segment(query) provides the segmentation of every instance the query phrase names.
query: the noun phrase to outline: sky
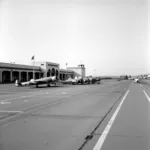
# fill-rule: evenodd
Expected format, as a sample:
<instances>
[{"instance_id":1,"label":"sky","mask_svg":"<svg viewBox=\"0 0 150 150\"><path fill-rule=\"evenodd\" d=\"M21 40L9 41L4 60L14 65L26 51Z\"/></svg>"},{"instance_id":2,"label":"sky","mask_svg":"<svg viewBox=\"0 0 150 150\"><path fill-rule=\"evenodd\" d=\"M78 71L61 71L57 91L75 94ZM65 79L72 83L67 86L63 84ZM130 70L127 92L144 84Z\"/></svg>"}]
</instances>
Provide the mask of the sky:
<instances>
[{"instance_id":1,"label":"sky","mask_svg":"<svg viewBox=\"0 0 150 150\"><path fill-rule=\"evenodd\" d=\"M60 64L60 68L65 68L67 62L69 67L76 66L81 63L85 64L86 70L86 75L119 75L130 74L132 75L150 73L150 52L149 47L150 39L149 41L150 32L148 29L148 25L150 25L150 9L148 0L0 0L0 62L13 62L21 64L31 64L31 57L35 54L35 61L46 61L58 63Z\"/></svg>"}]
</instances>

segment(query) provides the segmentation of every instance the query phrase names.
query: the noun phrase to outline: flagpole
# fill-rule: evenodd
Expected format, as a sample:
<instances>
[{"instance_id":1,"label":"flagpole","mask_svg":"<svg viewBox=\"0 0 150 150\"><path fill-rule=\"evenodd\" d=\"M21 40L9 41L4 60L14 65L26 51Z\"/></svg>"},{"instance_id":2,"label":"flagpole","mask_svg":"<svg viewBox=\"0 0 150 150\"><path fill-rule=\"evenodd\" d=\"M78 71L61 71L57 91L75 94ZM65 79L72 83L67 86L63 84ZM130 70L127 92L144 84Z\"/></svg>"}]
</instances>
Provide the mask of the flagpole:
<instances>
[{"instance_id":1,"label":"flagpole","mask_svg":"<svg viewBox=\"0 0 150 150\"><path fill-rule=\"evenodd\" d=\"M68 79L67 68L67 62L66 64L66 75Z\"/></svg>"},{"instance_id":2,"label":"flagpole","mask_svg":"<svg viewBox=\"0 0 150 150\"><path fill-rule=\"evenodd\" d=\"M35 69L34 71L35 67L34 69L35 64L35 60L33 55L33 79L35 79Z\"/></svg>"},{"instance_id":3,"label":"flagpole","mask_svg":"<svg viewBox=\"0 0 150 150\"><path fill-rule=\"evenodd\" d=\"M34 78L34 58L33 60L33 80Z\"/></svg>"}]
</instances>

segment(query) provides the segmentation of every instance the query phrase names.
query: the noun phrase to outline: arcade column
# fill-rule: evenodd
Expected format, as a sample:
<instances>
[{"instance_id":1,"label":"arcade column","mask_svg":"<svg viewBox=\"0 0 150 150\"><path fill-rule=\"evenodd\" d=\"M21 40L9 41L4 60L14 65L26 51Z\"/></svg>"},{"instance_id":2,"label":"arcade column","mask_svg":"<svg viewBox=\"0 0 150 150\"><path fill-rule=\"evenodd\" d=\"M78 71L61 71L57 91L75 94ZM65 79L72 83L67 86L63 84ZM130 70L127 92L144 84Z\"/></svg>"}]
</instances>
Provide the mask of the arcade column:
<instances>
[{"instance_id":1,"label":"arcade column","mask_svg":"<svg viewBox=\"0 0 150 150\"><path fill-rule=\"evenodd\" d=\"M33 73L33 79L35 79L35 70Z\"/></svg>"},{"instance_id":2,"label":"arcade column","mask_svg":"<svg viewBox=\"0 0 150 150\"><path fill-rule=\"evenodd\" d=\"M2 83L2 71L0 71L0 83Z\"/></svg>"},{"instance_id":3,"label":"arcade column","mask_svg":"<svg viewBox=\"0 0 150 150\"><path fill-rule=\"evenodd\" d=\"M10 72L10 80L12 83L13 80L12 69Z\"/></svg>"},{"instance_id":4,"label":"arcade column","mask_svg":"<svg viewBox=\"0 0 150 150\"><path fill-rule=\"evenodd\" d=\"M19 71L19 81L21 81L21 71Z\"/></svg>"},{"instance_id":5,"label":"arcade column","mask_svg":"<svg viewBox=\"0 0 150 150\"><path fill-rule=\"evenodd\" d=\"M26 78L27 82L29 79L28 72L26 72L26 76L27 74Z\"/></svg>"},{"instance_id":6,"label":"arcade column","mask_svg":"<svg viewBox=\"0 0 150 150\"><path fill-rule=\"evenodd\" d=\"M39 72L39 80L41 77L41 72Z\"/></svg>"}]
</instances>

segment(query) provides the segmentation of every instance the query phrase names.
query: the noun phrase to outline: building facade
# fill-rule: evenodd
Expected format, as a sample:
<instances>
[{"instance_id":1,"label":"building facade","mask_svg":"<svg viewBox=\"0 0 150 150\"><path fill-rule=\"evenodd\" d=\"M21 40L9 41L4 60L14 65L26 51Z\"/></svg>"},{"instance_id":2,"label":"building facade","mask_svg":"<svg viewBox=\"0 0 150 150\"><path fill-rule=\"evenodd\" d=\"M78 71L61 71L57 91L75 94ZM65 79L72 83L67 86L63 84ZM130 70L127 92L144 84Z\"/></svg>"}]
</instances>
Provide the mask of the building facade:
<instances>
[{"instance_id":1,"label":"building facade","mask_svg":"<svg viewBox=\"0 0 150 150\"><path fill-rule=\"evenodd\" d=\"M18 64L6 63L0 63L0 83L4 83L15 82L16 78L17 79L21 81L27 81L31 79L33 79L34 76L37 79L41 77L42 75L43 77L43 73L40 67L36 66L22 65ZM34 67L34 71L33 69Z\"/></svg>"},{"instance_id":2,"label":"building facade","mask_svg":"<svg viewBox=\"0 0 150 150\"><path fill-rule=\"evenodd\" d=\"M69 78L69 77L73 78L83 75L81 76L85 76L85 71L83 68L85 67L79 67L79 70L78 67L73 67L78 69L61 69L59 68L59 64L51 62L41 61L43 62L34 62L34 64L30 65L25 65L10 63L1 63L0 61L0 83L14 83L16 80L17 79L22 82L28 81L32 79L37 79L45 77L56 76L61 80L65 80ZM73 68L72 66L71 68Z\"/></svg>"},{"instance_id":3,"label":"building facade","mask_svg":"<svg viewBox=\"0 0 150 150\"><path fill-rule=\"evenodd\" d=\"M60 80L65 80L69 78L69 77L74 78L75 78L76 74L75 72L71 70L61 69L59 71L60 76Z\"/></svg>"},{"instance_id":4,"label":"building facade","mask_svg":"<svg viewBox=\"0 0 150 150\"><path fill-rule=\"evenodd\" d=\"M55 76L59 77L59 64L56 63L43 61L44 62L34 62L35 67L36 66L39 66L41 69L43 73L43 77L46 77Z\"/></svg>"},{"instance_id":5,"label":"building facade","mask_svg":"<svg viewBox=\"0 0 150 150\"><path fill-rule=\"evenodd\" d=\"M66 68L74 71L80 76L85 77L86 75L86 69L84 64L80 64L80 65L77 66L79 67L68 67Z\"/></svg>"}]
</instances>

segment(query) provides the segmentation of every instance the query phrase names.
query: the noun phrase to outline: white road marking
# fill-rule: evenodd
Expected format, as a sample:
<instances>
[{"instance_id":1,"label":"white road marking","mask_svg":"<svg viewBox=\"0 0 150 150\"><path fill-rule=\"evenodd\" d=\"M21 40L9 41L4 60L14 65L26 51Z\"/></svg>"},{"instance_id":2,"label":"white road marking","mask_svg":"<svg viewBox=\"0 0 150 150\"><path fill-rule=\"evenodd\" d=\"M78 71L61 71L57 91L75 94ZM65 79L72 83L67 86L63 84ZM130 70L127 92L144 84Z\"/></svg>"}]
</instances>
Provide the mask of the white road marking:
<instances>
[{"instance_id":1,"label":"white road marking","mask_svg":"<svg viewBox=\"0 0 150 150\"><path fill-rule=\"evenodd\" d=\"M17 99L20 99L20 97L18 98L13 98L2 100L0 100L1 102L6 101Z\"/></svg>"},{"instance_id":2,"label":"white road marking","mask_svg":"<svg viewBox=\"0 0 150 150\"><path fill-rule=\"evenodd\" d=\"M147 93L143 90L143 91L147 98L150 103L150 99Z\"/></svg>"},{"instance_id":3,"label":"white road marking","mask_svg":"<svg viewBox=\"0 0 150 150\"><path fill-rule=\"evenodd\" d=\"M141 84L139 85L142 87L143 87Z\"/></svg>"},{"instance_id":4,"label":"white road marking","mask_svg":"<svg viewBox=\"0 0 150 150\"><path fill-rule=\"evenodd\" d=\"M4 110L0 110L0 113L4 112L5 114L5 112L8 113L23 113L23 111L14 111Z\"/></svg>"},{"instance_id":5,"label":"white road marking","mask_svg":"<svg viewBox=\"0 0 150 150\"><path fill-rule=\"evenodd\" d=\"M32 95L28 95L27 97L32 97Z\"/></svg>"},{"instance_id":6,"label":"white road marking","mask_svg":"<svg viewBox=\"0 0 150 150\"><path fill-rule=\"evenodd\" d=\"M28 100L24 100L24 102L28 102Z\"/></svg>"},{"instance_id":7,"label":"white road marking","mask_svg":"<svg viewBox=\"0 0 150 150\"><path fill-rule=\"evenodd\" d=\"M46 94L47 93L38 93L40 94L32 95L27 96L29 97L30 96L31 97L38 96Z\"/></svg>"},{"instance_id":8,"label":"white road marking","mask_svg":"<svg viewBox=\"0 0 150 150\"><path fill-rule=\"evenodd\" d=\"M25 98L27 96L21 96L23 97L19 97L21 98Z\"/></svg>"},{"instance_id":9,"label":"white road marking","mask_svg":"<svg viewBox=\"0 0 150 150\"><path fill-rule=\"evenodd\" d=\"M10 104L12 102L0 102L0 104Z\"/></svg>"},{"instance_id":10,"label":"white road marking","mask_svg":"<svg viewBox=\"0 0 150 150\"><path fill-rule=\"evenodd\" d=\"M129 92L129 89L124 96L122 100L114 113L107 125L103 132L98 141L93 149L94 150L101 150L103 144L110 129L119 111L126 97Z\"/></svg>"},{"instance_id":11,"label":"white road marking","mask_svg":"<svg viewBox=\"0 0 150 150\"><path fill-rule=\"evenodd\" d=\"M22 96L17 98L13 98L1 100L0 101L1 102L13 100L22 99L28 97L32 97L41 95L48 94L48 92L44 93L42 93L34 95L32 95Z\"/></svg>"},{"instance_id":12,"label":"white road marking","mask_svg":"<svg viewBox=\"0 0 150 150\"><path fill-rule=\"evenodd\" d=\"M61 92L61 94L66 94L66 92Z\"/></svg>"}]
</instances>

